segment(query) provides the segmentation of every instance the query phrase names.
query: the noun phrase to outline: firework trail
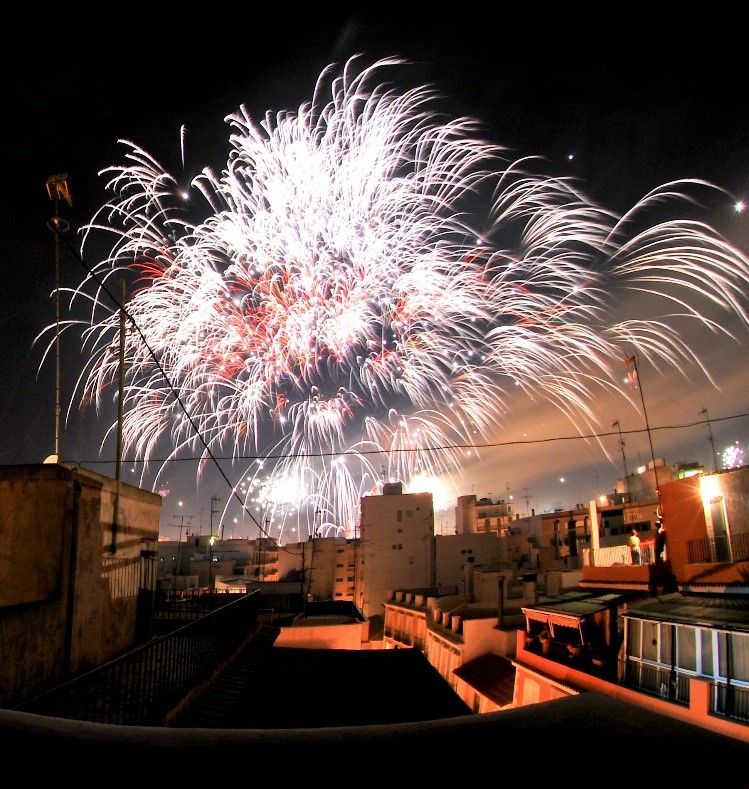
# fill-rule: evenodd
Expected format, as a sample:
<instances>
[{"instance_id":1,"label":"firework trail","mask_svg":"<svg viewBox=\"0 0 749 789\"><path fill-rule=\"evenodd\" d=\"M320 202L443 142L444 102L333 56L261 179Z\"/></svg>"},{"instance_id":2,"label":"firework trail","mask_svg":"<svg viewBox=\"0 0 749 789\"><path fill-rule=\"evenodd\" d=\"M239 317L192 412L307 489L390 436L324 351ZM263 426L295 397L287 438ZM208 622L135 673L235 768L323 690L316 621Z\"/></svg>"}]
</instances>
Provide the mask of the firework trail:
<instances>
[{"instance_id":1,"label":"firework trail","mask_svg":"<svg viewBox=\"0 0 749 789\"><path fill-rule=\"evenodd\" d=\"M385 478L457 473L477 438L495 426L517 389L548 400L580 426L595 424L594 396L602 388L617 389L622 361L634 348L653 364L686 369L701 362L681 338L678 325L688 318L717 333L737 317L747 325L748 260L707 225L691 220L648 221L648 216L688 193L716 188L697 180L663 185L622 217L595 204L569 180L533 174L534 160L511 161L500 147L477 138L475 122L465 119L442 121L431 110L436 95L425 86L400 93L379 84L380 73L400 62L391 58L357 72L355 59L336 77L329 68L320 77L310 102L254 123L244 107L229 118L231 151L223 173L203 172L190 186L205 202L204 219L189 222L176 180L140 147L127 142L126 164L107 170L112 197L87 227L85 236L106 232L114 239L110 254L93 269L104 282L125 270L139 274L128 310L141 331L128 336L124 443L126 453L147 459L168 441L173 456L203 448L150 355L150 345L211 450L267 457L242 473L241 495L259 502L278 537L291 516L326 534L351 533L358 518L359 498ZM110 350L119 318L91 276L72 295L90 304L82 344L89 357L78 382L76 400L99 400L117 375L117 360ZM616 318L616 306L626 290L641 292L647 315ZM722 325L709 316L717 309L725 319Z\"/></svg>"}]
</instances>

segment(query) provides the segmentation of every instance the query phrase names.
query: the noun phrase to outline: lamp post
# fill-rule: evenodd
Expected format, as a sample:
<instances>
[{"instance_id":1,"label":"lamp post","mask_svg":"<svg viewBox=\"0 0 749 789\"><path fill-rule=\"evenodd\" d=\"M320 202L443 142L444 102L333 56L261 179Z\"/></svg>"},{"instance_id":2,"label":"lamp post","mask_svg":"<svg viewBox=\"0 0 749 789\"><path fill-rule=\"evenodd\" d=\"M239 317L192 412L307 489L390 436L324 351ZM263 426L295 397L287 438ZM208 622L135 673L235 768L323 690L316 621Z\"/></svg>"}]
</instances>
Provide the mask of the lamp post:
<instances>
[{"instance_id":1,"label":"lamp post","mask_svg":"<svg viewBox=\"0 0 749 789\"><path fill-rule=\"evenodd\" d=\"M60 428L61 416L61 369L60 346L60 237L69 230L69 223L59 215L59 201L63 200L72 207L72 200L67 181L68 173L49 176L45 184L49 198L54 202L54 216L48 221L48 226L54 235L55 311L55 431L54 446L55 462L59 462L60 454L61 432Z\"/></svg>"}]
</instances>

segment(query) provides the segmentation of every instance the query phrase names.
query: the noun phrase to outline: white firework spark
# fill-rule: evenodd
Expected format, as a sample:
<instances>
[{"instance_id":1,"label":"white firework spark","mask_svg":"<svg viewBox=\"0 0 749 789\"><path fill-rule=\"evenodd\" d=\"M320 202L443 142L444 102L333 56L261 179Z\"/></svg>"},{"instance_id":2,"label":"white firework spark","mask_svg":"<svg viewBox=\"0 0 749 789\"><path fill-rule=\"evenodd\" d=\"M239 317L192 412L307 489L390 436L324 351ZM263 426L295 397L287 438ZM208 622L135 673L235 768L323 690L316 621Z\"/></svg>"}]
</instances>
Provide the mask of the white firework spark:
<instances>
[{"instance_id":1,"label":"white firework spark","mask_svg":"<svg viewBox=\"0 0 749 789\"><path fill-rule=\"evenodd\" d=\"M145 150L128 142L127 164L107 170L112 198L86 229L114 233L112 252L94 270L105 283L122 270L139 271L139 284L127 307L140 332L128 336L124 451L147 460L168 439L174 456L201 448L191 419L213 452L230 446L234 456L266 455L266 468L242 473L258 485L261 472L268 475L261 503L279 537L290 513L323 534L353 532L361 497L382 479L457 473L477 440L498 422L515 387L550 401L579 425L595 424L594 395L602 387L616 389L622 360L634 348L651 362L684 368L700 362L680 336L677 323L686 317L719 332L734 318L747 325L748 259L705 224L679 220L647 225L648 211L695 189L716 189L699 181L669 184L650 194L623 218L599 207L568 180L532 174L532 160L509 161L500 147L476 138L476 123L465 119L442 121L430 110L436 95L425 86L400 93L377 84L381 71L400 62L386 59L358 72L351 60L339 76L321 75L311 102L255 123L244 108L229 118L231 154L220 176L206 170L191 185L206 199L206 217L189 223L177 183ZM109 351L119 318L91 276L74 293L92 302L83 345L90 354L75 399L98 400L117 374L117 360ZM612 308L626 290L643 291L661 312L615 321ZM190 416L188 420L153 359L152 349ZM716 305L726 318L723 327L707 316ZM475 219L478 204L488 205L484 219Z\"/></svg>"}]
</instances>

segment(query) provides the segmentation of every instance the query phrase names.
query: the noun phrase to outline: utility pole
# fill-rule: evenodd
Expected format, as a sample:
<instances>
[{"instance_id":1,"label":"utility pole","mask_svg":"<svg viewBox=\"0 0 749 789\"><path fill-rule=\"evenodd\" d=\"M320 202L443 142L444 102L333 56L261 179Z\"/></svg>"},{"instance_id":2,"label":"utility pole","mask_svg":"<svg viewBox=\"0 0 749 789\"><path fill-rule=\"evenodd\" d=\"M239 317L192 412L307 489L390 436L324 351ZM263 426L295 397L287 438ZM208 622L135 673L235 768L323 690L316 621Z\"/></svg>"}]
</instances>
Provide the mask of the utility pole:
<instances>
[{"instance_id":1,"label":"utility pole","mask_svg":"<svg viewBox=\"0 0 749 789\"><path fill-rule=\"evenodd\" d=\"M59 215L59 203L61 199L72 207L72 199L67 182L68 174L62 173L48 178L45 184L49 198L54 202L54 216L48 221L48 226L54 235L55 315L55 427L54 447L55 462L60 462L61 440L61 368L60 345L60 240L62 235L68 232L70 224Z\"/></svg>"},{"instance_id":2,"label":"utility pole","mask_svg":"<svg viewBox=\"0 0 749 789\"><path fill-rule=\"evenodd\" d=\"M523 487L525 503L526 507L526 517L530 516L530 510L529 503L530 497L528 493L528 489L527 487Z\"/></svg>"},{"instance_id":3,"label":"utility pole","mask_svg":"<svg viewBox=\"0 0 749 789\"><path fill-rule=\"evenodd\" d=\"M612 424L612 427L616 427L618 429L620 446L623 462L625 495L627 499L629 498L628 477L628 472L625 451L625 442L622 435L620 422L617 418Z\"/></svg>"},{"instance_id":4,"label":"utility pole","mask_svg":"<svg viewBox=\"0 0 749 789\"><path fill-rule=\"evenodd\" d=\"M705 406L699 412L700 415L705 415L708 428L709 436L709 440L712 452L712 464L714 473L717 469L717 465L716 460L717 454L715 448L714 439L710 420L708 410Z\"/></svg>"}]
</instances>

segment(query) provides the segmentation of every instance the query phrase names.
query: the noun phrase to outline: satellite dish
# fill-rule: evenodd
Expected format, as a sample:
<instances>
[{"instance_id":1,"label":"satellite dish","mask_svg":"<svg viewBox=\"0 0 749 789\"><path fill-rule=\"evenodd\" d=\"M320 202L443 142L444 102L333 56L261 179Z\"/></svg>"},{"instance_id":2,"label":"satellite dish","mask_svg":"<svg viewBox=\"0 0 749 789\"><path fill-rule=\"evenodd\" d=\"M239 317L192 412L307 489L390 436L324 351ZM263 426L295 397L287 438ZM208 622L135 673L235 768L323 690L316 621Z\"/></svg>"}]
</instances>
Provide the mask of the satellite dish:
<instances>
[{"instance_id":1,"label":"satellite dish","mask_svg":"<svg viewBox=\"0 0 749 789\"><path fill-rule=\"evenodd\" d=\"M52 454L48 456L47 457L43 462L45 464L59 464L60 460L58 455L56 454Z\"/></svg>"}]
</instances>

